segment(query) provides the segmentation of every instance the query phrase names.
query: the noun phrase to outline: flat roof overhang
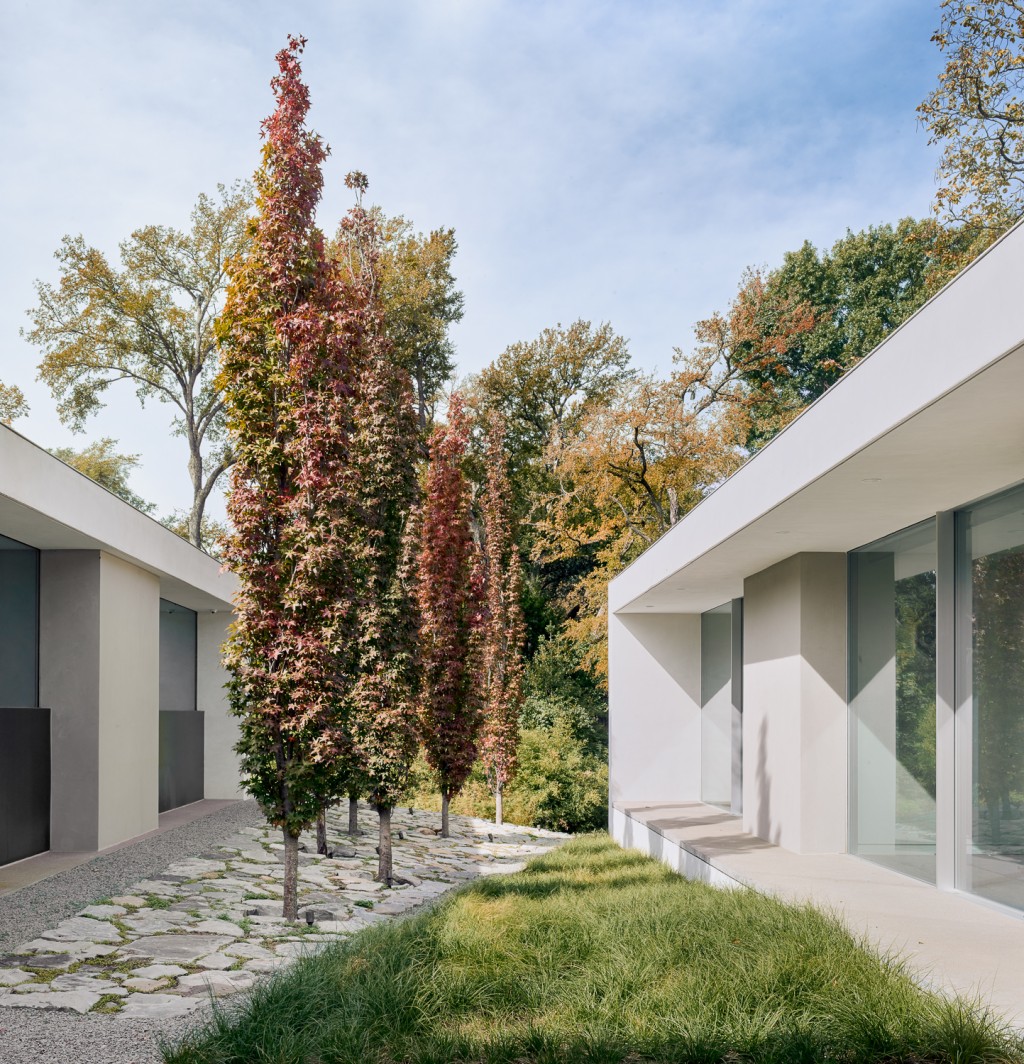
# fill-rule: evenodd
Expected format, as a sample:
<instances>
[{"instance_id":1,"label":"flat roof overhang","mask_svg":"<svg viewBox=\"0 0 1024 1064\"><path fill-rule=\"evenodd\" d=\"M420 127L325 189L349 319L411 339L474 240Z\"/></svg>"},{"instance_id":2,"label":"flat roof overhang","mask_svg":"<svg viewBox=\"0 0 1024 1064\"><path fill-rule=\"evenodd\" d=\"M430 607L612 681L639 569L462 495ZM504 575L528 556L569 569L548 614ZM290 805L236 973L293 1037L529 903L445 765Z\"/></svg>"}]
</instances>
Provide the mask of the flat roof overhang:
<instances>
[{"instance_id":1,"label":"flat roof overhang","mask_svg":"<svg viewBox=\"0 0 1024 1064\"><path fill-rule=\"evenodd\" d=\"M159 576L161 596L190 609L205 612L230 612L237 582L234 576L203 552L8 427L0 425L0 534L42 550L101 550Z\"/></svg>"},{"instance_id":2,"label":"flat roof overhang","mask_svg":"<svg viewBox=\"0 0 1024 1064\"><path fill-rule=\"evenodd\" d=\"M742 595L744 578L800 552L844 552L1024 480L1024 225L1018 225L954 280L765 447L609 584L609 609L616 613L699 613Z\"/></svg>"}]
</instances>

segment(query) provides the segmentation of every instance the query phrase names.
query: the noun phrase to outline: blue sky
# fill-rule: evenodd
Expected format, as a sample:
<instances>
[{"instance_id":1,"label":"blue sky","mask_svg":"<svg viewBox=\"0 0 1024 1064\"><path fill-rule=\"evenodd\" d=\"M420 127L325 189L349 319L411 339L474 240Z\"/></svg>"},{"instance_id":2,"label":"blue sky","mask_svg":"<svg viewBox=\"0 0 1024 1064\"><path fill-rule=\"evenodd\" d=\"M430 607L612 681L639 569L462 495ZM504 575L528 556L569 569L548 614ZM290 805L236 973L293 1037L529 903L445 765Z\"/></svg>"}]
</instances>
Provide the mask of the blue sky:
<instances>
[{"instance_id":1,"label":"blue sky","mask_svg":"<svg viewBox=\"0 0 1024 1064\"><path fill-rule=\"evenodd\" d=\"M282 3L271 0L181 0L172 5L141 0L5 0L0 20L9 48L0 76L0 122L3 255L0 261L0 379L23 387L33 411L17 428L46 447L110 435L144 459L133 486L165 511L189 501L183 443L166 443L169 410L156 403L140 413L131 390L115 391L84 437L72 437L58 424L48 392L34 381L37 353L19 337L36 278L56 279L52 255L64 233L77 233L110 254L135 227L146 224L184 225L197 193L251 174L258 161L260 120L270 111L273 57L291 31L309 38L303 66L312 92L311 124L332 146L320 223L331 231L349 203L342 176L356 167L370 175L372 200L424 228L454 226L460 245L456 268L467 311L455 333L460 373L476 372L512 343L579 317L613 322L642 368L667 372L674 347L689 347L695 321L727 306L745 266L774 263L806 239L827 247L847 230L929 212L938 153L916 122L914 107L931 89L941 64L930 37L939 22L938 0L794 0L618 0L391 0Z\"/></svg>"}]
</instances>

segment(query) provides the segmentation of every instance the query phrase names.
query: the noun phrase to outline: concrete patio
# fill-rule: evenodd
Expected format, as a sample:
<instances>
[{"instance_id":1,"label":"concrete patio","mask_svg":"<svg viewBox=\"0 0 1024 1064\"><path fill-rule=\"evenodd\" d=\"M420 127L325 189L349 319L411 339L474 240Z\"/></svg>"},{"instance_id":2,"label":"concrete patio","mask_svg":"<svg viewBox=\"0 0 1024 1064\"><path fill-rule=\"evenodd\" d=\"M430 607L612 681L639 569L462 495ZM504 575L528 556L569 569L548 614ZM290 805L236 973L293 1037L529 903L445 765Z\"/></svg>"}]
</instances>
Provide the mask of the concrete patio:
<instances>
[{"instance_id":1,"label":"concrete patio","mask_svg":"<svg viewBox=\"0 0 1024 1064\"><path fill-rule=\"evenodd\" d=\"M682 874L723 887L748 886L793 902L809 902L840 915L854 934L862 935L881 952L897 952L925 986L970 997L979 997L1015 1025L1024 1028L1024 917L983 904L967 894L943 891L849 854L799 855L742 831L740 818L699 802L671 803L620 802L612 807L612 834L621 844L648 852Z\"/></svg>"}]
</instances>

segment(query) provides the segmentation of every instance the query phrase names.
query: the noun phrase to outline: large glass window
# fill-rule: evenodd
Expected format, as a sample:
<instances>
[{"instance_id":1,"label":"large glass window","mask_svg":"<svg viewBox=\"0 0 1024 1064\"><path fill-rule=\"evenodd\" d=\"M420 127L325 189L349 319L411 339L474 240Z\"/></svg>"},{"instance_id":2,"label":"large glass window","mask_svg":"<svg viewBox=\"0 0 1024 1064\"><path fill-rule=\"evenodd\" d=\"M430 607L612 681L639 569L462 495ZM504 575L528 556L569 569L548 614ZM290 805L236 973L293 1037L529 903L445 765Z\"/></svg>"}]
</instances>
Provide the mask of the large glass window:
<instances>
[{"instance_id":1,"label":"large glass window","mask_svg":"<svg viewBox=\"0 0 1024 1064\"><path fill-rule=\"evenodd\" d=\"M959 711L957 770L958 803L961 810L958 879L960 887L1006 905L1024 908L1024 492L1018 490L975 506L959 515L957 599L959 655L958 665Z\"/></svg>"},{"instance_id":2,"label":"large glass window","mask_svg":"<svg viewBox=\"0 0 1024 1064\"><path fill-rule=\"evenodd\" d=\"M163 711L195 711L197 707L197 658L197 617L194 611L167 600L160 599L159 683L160 695L159 709Z\"/></svg>"},{"instance_id":3,"label":"large glass window","mask_svg":"<svg viewBox=\"0 0 1024 1064\"><path fill-rule=\"evenodd\" d=\"M735 676L736 666L736 625L742 603L737 599L701 615L701 797L704 802L739 812L739 777L740 737L738 680Z\"/></svg>"},{"instance_id":4,"label":"large glass window","mask_svg":"<svg viewBox=\"0 0 1024 1064\"><path fill-rule=\"evenodd\" d=\"M38 615L39 554L35 549L0 535L0 707L17 708L38 706Z\"/></svg>"},{"instance_id":5,"label":"large glass window","mask_svg":"<svg viewBox=\"0 0 1024 1064\"><path fill-rule=\"evenodd\" d=\"M936 539L934 522L928 522L861 548L850 555L850 669L852 776L851 851L894 869L928 881L935 882L936 794Z\"/></svg>"}]
</instances>

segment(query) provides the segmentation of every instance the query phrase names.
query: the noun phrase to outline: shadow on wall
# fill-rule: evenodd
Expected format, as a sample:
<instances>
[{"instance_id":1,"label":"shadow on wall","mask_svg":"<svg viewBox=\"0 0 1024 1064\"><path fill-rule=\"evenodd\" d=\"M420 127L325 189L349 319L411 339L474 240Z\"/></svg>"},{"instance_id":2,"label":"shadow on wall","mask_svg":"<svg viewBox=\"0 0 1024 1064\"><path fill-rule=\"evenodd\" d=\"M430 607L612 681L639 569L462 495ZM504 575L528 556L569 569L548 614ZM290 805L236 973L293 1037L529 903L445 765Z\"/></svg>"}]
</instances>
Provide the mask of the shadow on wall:
<instances>
[{"instance_id":1,"label":"shadow on wall","mask_svg":"<svg viewBox=\"0 0 1024 1064\"><path fill-rule=\"evenodd\" d=\"M665 672L685 693L696 705L700 705L700 693L699 642L688 645L680 640L680 627L682 619L679 614L644 616L632 614L618 614L618 619Z\"/></svg>"},{"instance_id":2,"label":"shadow on wall","mask_svg":"<svg viewBox=\"0 0 1024 1064\"><path fill-rule=\"evenodd\" d=\"M768 720L763 716L759 725L756 744L757 756L754 771L754 782L757 793L757 812L753 830L757 836L774 844L780 844L781 832L779 825L773 826L771 812L771 791L772 777L767 767L767 748Z\"/></svg>"}]
</instances>

